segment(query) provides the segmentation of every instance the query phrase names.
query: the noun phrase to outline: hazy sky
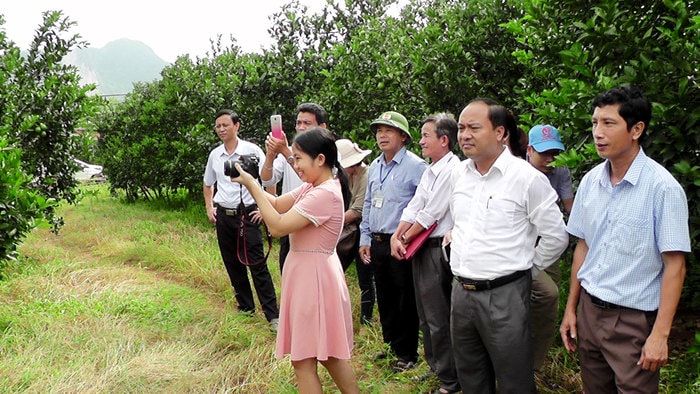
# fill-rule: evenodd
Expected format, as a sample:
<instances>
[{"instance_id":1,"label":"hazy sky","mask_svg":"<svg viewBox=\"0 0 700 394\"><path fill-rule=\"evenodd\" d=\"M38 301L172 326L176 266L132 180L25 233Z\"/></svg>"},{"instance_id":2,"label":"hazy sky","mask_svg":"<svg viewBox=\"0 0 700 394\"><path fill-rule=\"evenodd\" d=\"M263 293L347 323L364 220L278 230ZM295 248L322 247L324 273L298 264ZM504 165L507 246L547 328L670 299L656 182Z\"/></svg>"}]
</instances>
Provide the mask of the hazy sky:
<instances>
[{"instance_id":1,"label":"hazy sky","mask_svg":"<svg viewBox=\"0 0 700 394\"><path fill-rule=\"evenodd\" d=\"M184 3L148 0L97 1L93 0L3 0L0 12L6 21L0 28L5 30L8 39L13 41L22 49L27 49L42 21L42 12L49 10L60 10L78 25L70 32L79 34L95 48L101 48L108 42L123 38L142 41L154 50L158 56L172 63L179 55L203 56L210 48L210 40L221 34L224 45L230 44L228 37L233 34L238 44L246 52L254 52L272 43L266 31L271 25L269 17L291 0L200 0ZM321 10L326 0L300 0L302 4L307 4L312 12Z\"/></svg>"}]
</instances>

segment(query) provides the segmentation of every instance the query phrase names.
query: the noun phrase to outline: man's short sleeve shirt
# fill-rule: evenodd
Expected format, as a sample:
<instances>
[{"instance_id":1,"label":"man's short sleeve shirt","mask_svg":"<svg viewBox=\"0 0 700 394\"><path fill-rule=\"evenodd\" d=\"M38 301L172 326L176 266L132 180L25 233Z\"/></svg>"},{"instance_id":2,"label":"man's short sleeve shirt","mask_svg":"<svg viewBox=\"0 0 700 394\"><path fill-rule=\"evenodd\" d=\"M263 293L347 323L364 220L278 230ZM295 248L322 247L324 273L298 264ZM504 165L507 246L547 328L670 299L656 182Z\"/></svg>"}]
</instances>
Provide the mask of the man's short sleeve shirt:
<instances>
[{"instance_id":1,"label":"man's short sleeve shirt","mask_svg":"<svg viewBox=\"0 0 700 394\"><path fill-rule=\"evenodd\" d=\"M661 281L664 266L661 253L671 251L690 252L687 199L681 186L664 167L648 158L641 149L621 182L612 187L609 173L609 161L601 163L584 176L578 189L567 227L568 233L586 241L589 249L577 276L585 290L591 294L608 302L640 310L650 311L659 308Z\"/></svg>"}]
</instances>

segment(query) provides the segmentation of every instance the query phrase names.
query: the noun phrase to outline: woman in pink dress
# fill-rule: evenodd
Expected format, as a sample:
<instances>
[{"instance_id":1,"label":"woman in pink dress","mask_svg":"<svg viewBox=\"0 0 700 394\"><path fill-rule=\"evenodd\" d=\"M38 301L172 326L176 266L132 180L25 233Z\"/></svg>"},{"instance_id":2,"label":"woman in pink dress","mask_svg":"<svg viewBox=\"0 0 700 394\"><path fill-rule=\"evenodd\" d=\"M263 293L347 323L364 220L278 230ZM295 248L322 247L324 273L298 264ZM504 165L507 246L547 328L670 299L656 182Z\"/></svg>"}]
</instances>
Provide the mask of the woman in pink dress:
<instances>
[{"instance_id":1,"label":"woman in pink dress","mask_svg":"<svg viewBox=\"0 0 700 394\"><path fill-rule=\"evenodd\" d=\"M282 290L280 304L280 321L276 345L276 357L281 358L290 353L300 393L322 393L322 386L316 369L319 362L325 367L342 393L358 393L359 389L349 361L353 345L353 337L350 298L343 271L335 249L343 224L344 213L350 200L348 181L338 161L337 149L332 134L324 128L314 127L296 136L292 145L293 159L289 162L304 182L302 186L280 197L275 197L265 192L257 181L235 164L242 176L231 179L244 185L255 199L269 231L276 237L289 234L291 247L282 274Z\"/></svg>"}]
</instances>

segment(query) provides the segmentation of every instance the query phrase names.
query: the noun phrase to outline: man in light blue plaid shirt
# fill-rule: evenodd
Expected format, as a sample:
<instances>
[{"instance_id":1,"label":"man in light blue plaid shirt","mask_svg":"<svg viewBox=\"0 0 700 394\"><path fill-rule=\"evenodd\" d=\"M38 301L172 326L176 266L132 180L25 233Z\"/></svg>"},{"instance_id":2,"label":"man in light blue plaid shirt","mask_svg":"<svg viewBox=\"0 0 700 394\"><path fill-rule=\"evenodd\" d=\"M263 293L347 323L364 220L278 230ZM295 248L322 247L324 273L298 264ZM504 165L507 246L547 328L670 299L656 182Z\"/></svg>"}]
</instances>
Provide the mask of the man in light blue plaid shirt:
<instances>
[{"instance_id":1,"label":"man in light blue plaid shirt","mask_svg":"<svg viewBox=\"0 0 700 394\"><path fill-rule=\"evenodd\" d=\"M659 369L668 362L668 338L679 300L685 275L685 253L690 252L687 199L682 188L666 169L646 156L639 142L651 119L651 103L641 91L633 87L618 87L599 94L593 101L592 132L598 154L606 160L591 170L581 181L567 227L569 233L579 238L574 254L569 295L560 331L563 342L569 351L579 350L583 388L586 393L658 392Z\"/></svg>"}]
</instances>

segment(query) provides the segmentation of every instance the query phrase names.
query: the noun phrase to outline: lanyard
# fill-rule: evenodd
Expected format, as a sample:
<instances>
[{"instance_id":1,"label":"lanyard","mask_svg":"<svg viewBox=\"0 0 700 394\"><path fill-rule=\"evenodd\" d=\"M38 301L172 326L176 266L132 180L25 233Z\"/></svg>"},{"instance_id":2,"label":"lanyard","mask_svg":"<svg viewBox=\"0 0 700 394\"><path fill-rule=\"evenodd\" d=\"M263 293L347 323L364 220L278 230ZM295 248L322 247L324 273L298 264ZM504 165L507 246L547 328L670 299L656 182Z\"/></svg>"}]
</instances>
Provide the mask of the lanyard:
<instances>
[{"instance_id":1,"label":"lanyard","mask_svg":"<svg viewBox=\"0 0 700 394\"><path fill-rule=\"evenodd\" d=\"M389 175L390 173L396 165L397 164L392 165L388 170L386 175L382 176L384 166L381 162L380 164L380 170L379 179L380 189L381 191L384 182Z\"/></svg>"}]
</instances>

